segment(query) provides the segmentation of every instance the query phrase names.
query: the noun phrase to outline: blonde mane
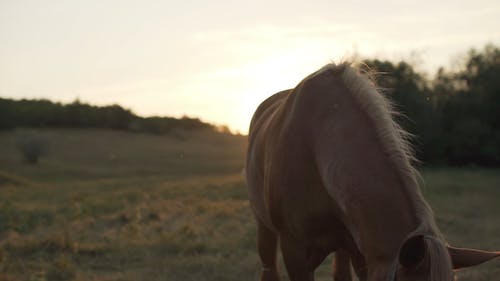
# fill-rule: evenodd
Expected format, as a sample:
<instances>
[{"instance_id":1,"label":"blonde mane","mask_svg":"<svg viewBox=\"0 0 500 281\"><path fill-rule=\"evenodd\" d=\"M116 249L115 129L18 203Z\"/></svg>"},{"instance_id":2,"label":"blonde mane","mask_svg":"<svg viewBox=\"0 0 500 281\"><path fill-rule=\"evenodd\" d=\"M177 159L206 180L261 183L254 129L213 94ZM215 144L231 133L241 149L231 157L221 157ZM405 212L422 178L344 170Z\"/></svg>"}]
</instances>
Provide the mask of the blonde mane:
<instances>
[{"instance_id":1,"label":"blonde mane","mask_svg":"<svg viewBox=\"0 0 500 281\"><path fill-rule=\"evenodd\" d=\"M406 131L395 121L396 117L402 114L395 109L392 103L380 90L376 85L373 78L373 74L366 72L362 73L358 67L354 67L348 63L343 63L338 65L332 64L327 65L328 68L341 74L343 82L357 103L365 113L371 119L378 137L383 148L389 157L394 167L398 172L405 188L412 194L417 203L417 211L424 223L416 230L422 235L437 235L440 239L442 237L435 223L433 214L431 208L423 198L419 185L420 174L414 167L412 163L419 162L414 155L414 151L409 141L412 135Z\"/></svg>"},{"instance_id":2,"label":"blonde mane","mask_svg":"<svg viewBox=\"0 0 500 281\"><path fill-rule=\"evenodd\" d=\"M368 74L361 73L358 69L347 64L343 64L337 67L343 68L342 78L349 91L356 101L373 122L375 129L383 147L393 163L396 169L400 171L403 178L411 181L404 184L417 184L418 173L411 164L416 161L413 150L409 142L411 135L397 124L394 117L401 114L395 110L391 102L382 94Z\"/></svg>"},{"instance_id":3,"label":"blonde mane","mask_svg":"<svg viewBox=\"0 0 500 281\"><path fill-rule=\"evenodd\" d=\"M349 63L345 62L337 65L333 63L326 65L303 80L305 80L322 73L326 71L330 71L335 75L340 75L344 84L355 101L372 122L375 128L376 133L384 150L389 157L395 169L397 169L405 185L412 186L418 186L418 182L419 174L413 166L411 162L416 162L413 149L409 141L412 135L404 130L395 122L394 117L401 114L394 109L392 103L380 91L373 81L371 74L361 72L358 67L354 67Z\"/></svg>"}]
</instances>

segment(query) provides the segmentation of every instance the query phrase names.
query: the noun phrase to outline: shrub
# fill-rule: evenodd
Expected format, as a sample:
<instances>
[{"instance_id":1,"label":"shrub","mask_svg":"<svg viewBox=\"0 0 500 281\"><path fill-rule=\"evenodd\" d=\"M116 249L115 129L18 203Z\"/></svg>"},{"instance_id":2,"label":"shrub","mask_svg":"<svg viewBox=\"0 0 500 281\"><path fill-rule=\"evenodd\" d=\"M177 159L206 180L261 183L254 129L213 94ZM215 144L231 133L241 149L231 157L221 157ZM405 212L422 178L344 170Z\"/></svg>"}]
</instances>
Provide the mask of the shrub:
<instances>
[{"instance_id":1,"label":"shrub","mask_svg":"<svg viewBox=\"0 0 500 281\"><path fill-rule=\"evenodd\" d=\"M22 156L24 161L29 164L33 165L38 163L39 158L46 153L46 143L37 132L33 131L26 131L25 130L17 132L16 145Z\"/></svg>"}]
</instances>

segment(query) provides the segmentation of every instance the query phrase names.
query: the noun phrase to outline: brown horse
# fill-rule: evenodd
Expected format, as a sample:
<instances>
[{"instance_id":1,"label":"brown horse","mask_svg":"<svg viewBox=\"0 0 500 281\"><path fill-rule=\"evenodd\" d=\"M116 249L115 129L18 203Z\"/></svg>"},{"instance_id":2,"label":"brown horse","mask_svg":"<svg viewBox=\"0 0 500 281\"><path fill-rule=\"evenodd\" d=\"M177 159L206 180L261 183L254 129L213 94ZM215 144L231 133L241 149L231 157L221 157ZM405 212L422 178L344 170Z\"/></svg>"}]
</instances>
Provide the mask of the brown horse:
<instances>
[{"instance_id":1,"label":"brown horse","mask_svg":"<svg viewBox=\"0 0 500 281\"><path fill-rule=\"evenodd\" d=\"M404 131L394 122L391 106L366 75L346 63L339 65L330 64L305 78L296 88L278 93L265 100L255 112L250 128L246 170L250 201L258 226L258 250L262 264L261 281L279 281L277 266L277 246L279 242L289 277L292 281L310 281L314 279L314 270L330 253L335 252L334 281L352 281L350 269L352 265L359 280L380 281L450 281L454 279L453 270L478 264L499 256L500 252L490 252L449 247L436 227L432 212L420 193L416 172L411 164L413 157Z\"/></svg>"}]
</instances>

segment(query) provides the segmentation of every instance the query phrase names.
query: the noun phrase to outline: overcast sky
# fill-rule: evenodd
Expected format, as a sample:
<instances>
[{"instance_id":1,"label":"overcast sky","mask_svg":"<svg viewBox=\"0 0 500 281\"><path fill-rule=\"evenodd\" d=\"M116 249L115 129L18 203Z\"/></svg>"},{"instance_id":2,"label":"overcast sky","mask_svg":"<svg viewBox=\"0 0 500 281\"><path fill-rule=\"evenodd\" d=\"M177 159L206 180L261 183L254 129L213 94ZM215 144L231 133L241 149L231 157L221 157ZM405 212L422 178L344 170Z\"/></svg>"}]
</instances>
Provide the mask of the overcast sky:
<instances>
[{"instance_id":1,"label":"overcast sky","mask_svg":"<svg viewBox=\"0 0 500 281\"><path fill-rule=\"evenodd\" d=\"M369 1L324 1L320 0L284 1L257 0L249 1L214 0L208 1L94 0L78 1L0 0L0 97L19 98L48 98L55 101L71 102L76 99L98 105L117 103L141 115L193 116L217 124L227 124L234 130L246 133L251 115L260 101L278 90L293 87L305 76L331 61L337 61L354 55L395 60L405 59L416 63L419 70L432 74L438 66L451 67L470 47L481 48L487 43L500 44L500 0L452 1L393 1L389 0Z\"/></svg>"}]
</instances>

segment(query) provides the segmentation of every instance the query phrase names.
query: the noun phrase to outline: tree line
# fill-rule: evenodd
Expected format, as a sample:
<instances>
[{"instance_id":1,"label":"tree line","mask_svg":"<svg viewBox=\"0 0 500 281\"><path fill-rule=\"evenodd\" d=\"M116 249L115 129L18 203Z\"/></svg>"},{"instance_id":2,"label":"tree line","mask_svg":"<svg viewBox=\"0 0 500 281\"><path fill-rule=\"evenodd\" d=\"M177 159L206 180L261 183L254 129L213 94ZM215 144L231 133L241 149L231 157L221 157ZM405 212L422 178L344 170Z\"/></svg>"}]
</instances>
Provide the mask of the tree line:
<instances>
[{"instance_id":1,"label":"tree line","mask_svg":"<svg viewBox=\"0 0 500 281\"><path fill-rule=\"evenodd\" d=\"M481 50L471 49L465 57L463 62L454 70L439 69L433 79L428 79L422 74L417 72L412 65L403 61L396 63L378 60L366 60L364 64L375 71L377 83L394 102L398 111L402 112L401 116L397 117L400 125L415 136L412 140L417 154L417 158L425 164L443 164L459 166L464 165L500 166L500 49L493 45L487 45Z\"/></svg>"},{"instance_id":2,"label":"tree line","mask_svg":"<svg viewBox=\"0 0 500 281\"><path fill-rule=\"evenodd\" d=\"M5 130L17 128L100 128L126 130L159 134L168 134L180 130L218 129L213 125L206 123L197 118L181 117L183 118L161 117L142 117L138 116L129 110L118 105L102 106L95 106L83 103L77 100L68 104L57 103L42 99L40 100L17 100L0 98L0 130Z\"/></svg>"}]
</instances>

